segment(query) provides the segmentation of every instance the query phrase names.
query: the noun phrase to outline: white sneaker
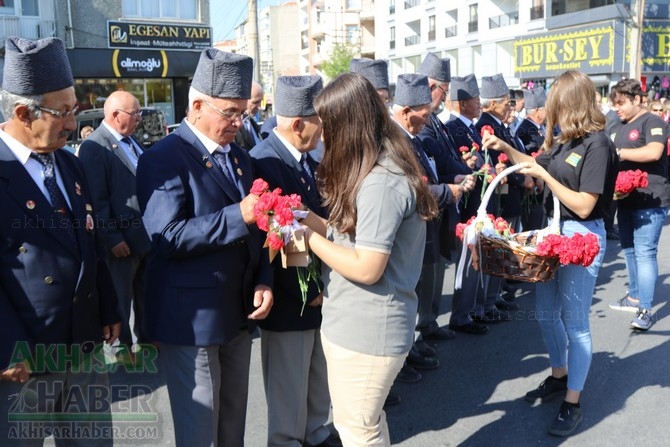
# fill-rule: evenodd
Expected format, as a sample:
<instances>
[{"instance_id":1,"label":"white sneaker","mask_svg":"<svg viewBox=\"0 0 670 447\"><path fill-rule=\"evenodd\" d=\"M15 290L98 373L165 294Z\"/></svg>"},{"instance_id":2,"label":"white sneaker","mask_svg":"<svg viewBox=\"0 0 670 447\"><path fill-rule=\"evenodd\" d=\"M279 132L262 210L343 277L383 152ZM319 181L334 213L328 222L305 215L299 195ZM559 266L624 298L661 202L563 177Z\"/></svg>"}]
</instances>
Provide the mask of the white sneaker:
<instances>
[{"instance_id":1,"label":"white sneaker","mask_svg":"<svg viewBox=\"0 0 670 447\"><path fill-rule=\"evenodd\" d=\"M610 309L629 312L633 313L637 313L639 309L637 304L630 300L628 296L626 296L613 303L609 304Z\"/></svg>"},{"instance_id":2,"label":"white sneaker","mask_svg":"<svg viewBox=\"0 0 670 447\"><path fill-rule=\"evenodd\" d=\"M653 324L653 316L651 311L644 309L640 309L638 312L636 317L632 320L631 325L632 328L645 331L649 329Z\"/></svg>"}]
</instances>

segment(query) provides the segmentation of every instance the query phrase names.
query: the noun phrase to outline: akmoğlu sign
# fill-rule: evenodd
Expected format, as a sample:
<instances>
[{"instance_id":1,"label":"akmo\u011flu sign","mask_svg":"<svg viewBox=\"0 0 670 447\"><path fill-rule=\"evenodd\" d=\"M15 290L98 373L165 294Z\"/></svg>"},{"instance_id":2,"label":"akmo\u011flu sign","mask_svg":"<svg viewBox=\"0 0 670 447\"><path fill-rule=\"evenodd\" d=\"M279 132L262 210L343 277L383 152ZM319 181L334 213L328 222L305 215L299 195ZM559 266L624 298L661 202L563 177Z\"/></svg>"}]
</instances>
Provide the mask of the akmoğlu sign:
<instances>
[{"instance_id":1,"label":"akmo\u011flu sign","mask_svg":"<svg viewBox=\"0 0 670 447\"><path fill-rule=\"evenodd\" d=\"M211 28L207 26L166 24L121 22L122 21L108 21L108 47L126 49L155 49L182 50L201 50L212 47Z\"/></svg>"},{"instance_id":2,"label":"akmo\u011flu sign","mask_svg":"<svg viewBox=\"0 0 670 447\"><path fill-rule=\"evenodd\" d=\"M515 76L523 78L536 77L549 77L569 69L576 69L587 74L610 73L614 70L614 57L615 35L613 27L609 24L601 24L596 26L575 28L547 34L540 34L531 38L515 40L514 44L515 60Z\"/></svg>"}]
</instances>

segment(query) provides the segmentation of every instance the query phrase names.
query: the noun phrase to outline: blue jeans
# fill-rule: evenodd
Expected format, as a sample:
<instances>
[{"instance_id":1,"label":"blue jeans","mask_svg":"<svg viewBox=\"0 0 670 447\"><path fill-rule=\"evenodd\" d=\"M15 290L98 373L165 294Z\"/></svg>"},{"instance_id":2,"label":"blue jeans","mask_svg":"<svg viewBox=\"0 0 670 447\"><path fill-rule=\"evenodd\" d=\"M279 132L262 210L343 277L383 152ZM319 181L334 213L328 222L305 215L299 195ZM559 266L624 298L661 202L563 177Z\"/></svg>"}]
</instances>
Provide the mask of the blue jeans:
<instances>
[{"instance_id":1,"label":"blue jeans","mask_svg":"<svg viewBox=\"0 0 670 447\"><path fill-rule=\"evenodd\" d=\"M657 252L661 232L667 212L667 208L627 209L619 207L617 217L618 221L621 245L625 258L628 275L630 297L639 299L639 307L651 311L658 274Z\"/></svg>"},{"instance_id":2,"label":"blue jeans","mask_svg":"<svg viewBox=\"0 0 670 447\"><path fill-rule=\"evenodd\" d=\"M582 391L590 366L592 354L592 345L589 321L589 313L598 273L604 258L606 247L606 234L603 219L582 222L572 220L561 223L562 234L567 235L590 232L599 236L600 252L589 267L574 265L560 266L553 280L536 284L536 315L545 345L548 351L551 368L568 368L568 389L578 391Z\"/></svg>"}]
</instances>

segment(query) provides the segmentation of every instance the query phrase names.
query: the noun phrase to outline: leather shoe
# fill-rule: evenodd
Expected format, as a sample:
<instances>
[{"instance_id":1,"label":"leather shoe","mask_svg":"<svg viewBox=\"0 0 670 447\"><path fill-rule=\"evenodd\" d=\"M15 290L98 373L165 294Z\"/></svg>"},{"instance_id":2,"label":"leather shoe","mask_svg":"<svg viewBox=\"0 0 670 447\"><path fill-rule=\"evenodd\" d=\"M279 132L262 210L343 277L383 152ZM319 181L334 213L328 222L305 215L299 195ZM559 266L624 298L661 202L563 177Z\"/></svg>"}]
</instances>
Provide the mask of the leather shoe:
<instances>
[{"instance_id":1,"label":"leather shoe","mask_svg":"<svg viewBox=\"0 0 670 447\"><path fill-rule=\"evenodd\" d=\"M515 302L509 301L505 299L501 298L495 302L495 306L499 309L497 310L505 311L509 311L518 310L519 308L519 304Z\"/></svg>"},{"instance_id":2,"label":"leather shoe","mask_svg":"<svg viewBox=\"0 0 670 447\"><path fill-rule=\"evenodd\" d=\"M339 435L332 433L324 440L324 441L316 445L312 446L310 444L310 447L342 447L342 443L339 437ZM304 445L307 446L307 444Z\"/></svg>"},{"instance_id":3,"label":"leather shoe","mask_svg":"<svg viewBox=\"0 0 670 447\"><path fill-rule=\"evenodd\" d=\"M412 349L414 350L422 356L427 357L432 357L436 356L437 352L435 348L431 346L422 340L416 340L414 344Z\"/></svg>"},{"instance_id":4,"label":"leather shoe","mask_svg":"<svg viewBox=\"0 0 670 447\"><path fill-rule=\"evenodd\" d=\"M398 374L396 378L397 381L408 383L417 383L422 379L422 375L417 371L411 367L405 362L402 368Z\"/></svg>"},{"instance_id":5,"label":"leather shoe","mask_svg":"<svg viewBox=\"0 0 670 447\"><path fill-rule=\"evenodd\" d=\"M426 340L449 340L455 338L455 332L445 327L438 327L437 329L429 333L421 332L422 338Z\"/></svg>"},{"instance_id":6,"label":"leather shoe","mask_svg":"<svg viewBox=\"0 0 670 447\"><path fill-rule=\"evenodd\" d=\"M437 368L440 364L438 360L434 358L428 357L423 356L414 349L410 349L407 357L406 362L410 367L417 369L428 370Z\"/></svg>"},{"instance_id":7,"label":"leather shoe","mask_svg":"<svg viewBox=\"0 0 670 447\"><path fill-rule=\"evenodd\" d=\"M398 405L401 401L400 395L397 395L399 394L390 391L386 398L384 403L384 407Z\"/></svg>"},{"instance_id":8,"label":"leather shoe","mask_svg":"<svg viewBox=\"0 0 670 447\"><path fill-rule=\"evenodd\" d=\"M487 333L489 329L487 325L479 324L473 321L474 322L469 322L465 324L460 325L450 324L449 328L454 331L459 332L476 335L483 335Z\"/></svg>"}]
</instances>

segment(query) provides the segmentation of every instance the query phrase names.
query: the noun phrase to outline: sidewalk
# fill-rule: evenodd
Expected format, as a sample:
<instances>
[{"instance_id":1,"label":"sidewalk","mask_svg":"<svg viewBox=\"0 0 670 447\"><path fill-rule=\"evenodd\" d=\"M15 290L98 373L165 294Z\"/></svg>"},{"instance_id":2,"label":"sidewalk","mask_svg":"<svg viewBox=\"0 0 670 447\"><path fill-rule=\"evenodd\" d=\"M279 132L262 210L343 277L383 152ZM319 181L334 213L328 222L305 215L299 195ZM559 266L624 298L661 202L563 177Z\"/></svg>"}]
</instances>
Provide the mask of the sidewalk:
<instances>
[{"instance_id":1,"label":"sidewalk","mask_svg":"<svg viewBox=\"0 0 670 447\"><path fill-rule=\"evenodd\" d=\"M564 439L548 436L546 429L560 407L560 399L533 407L523 399L524 394L538 385L549 374L547 357L534 316L534 286L522 283L517 300L521 308L513 314L513 321L492 325L488 334L483 336L459 334L455 339L437 344L440 368L423 372L423 380L416 384L397 384L395 388L403 400L398 406L388 408L387 414L393 445L408 447L441 446L491 447L572 446L627 446L632 444L652 447L668 445L670 437L670 416L668 410L670 399L670 315L667 298L670 293L670 249L670 226L666 222L660 244L659 273L654 310L657 322L648 333L635 333L628 327L633 314L609 310L608 305L626 292L626 272L618 241L608 241L606 261L601 270L592 307L593 361L582 399L584 422L572 437ZM147 406L159 417L153 426L158 428L160 440L139 439L132 441L127 431L118 431L127 439L117 439L114 445L174 445L174 436L167 393L161 373L132 374L120 371L113 375L111 383L144 385L152 390ZM267 421L260 362L260 340L256 338L253 344L246 437L246 446L259 447L265 446ZM439 319L440 324L447 325L455 266L450 264L445 278L443 312ZM114 402L115 417L142 403L142 395ZM123 422L119 421L114 428L123 428Z\"/></svg>"}]
</instances>

